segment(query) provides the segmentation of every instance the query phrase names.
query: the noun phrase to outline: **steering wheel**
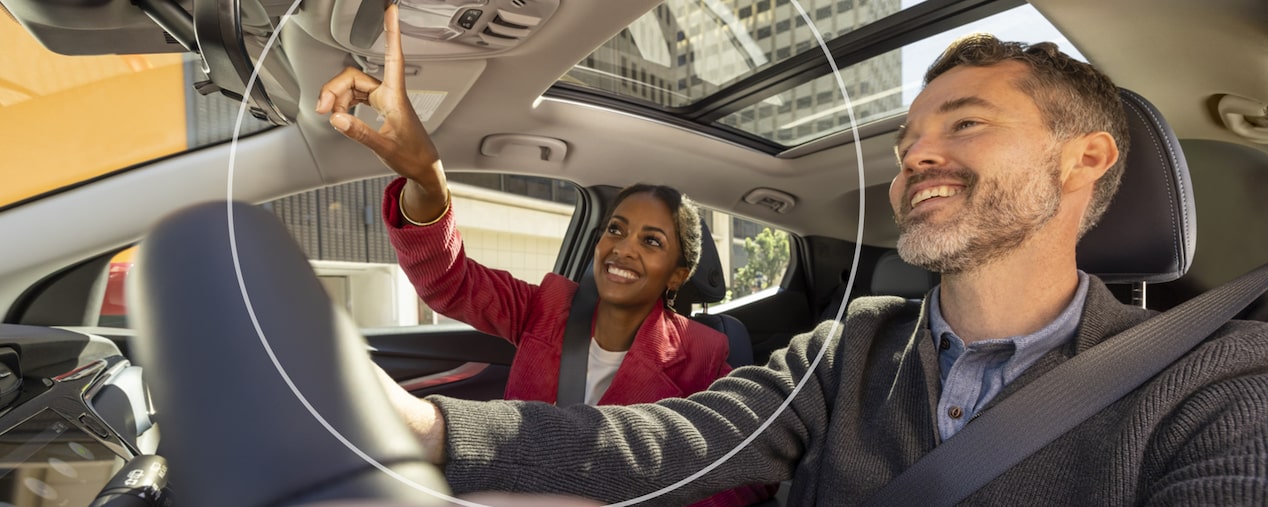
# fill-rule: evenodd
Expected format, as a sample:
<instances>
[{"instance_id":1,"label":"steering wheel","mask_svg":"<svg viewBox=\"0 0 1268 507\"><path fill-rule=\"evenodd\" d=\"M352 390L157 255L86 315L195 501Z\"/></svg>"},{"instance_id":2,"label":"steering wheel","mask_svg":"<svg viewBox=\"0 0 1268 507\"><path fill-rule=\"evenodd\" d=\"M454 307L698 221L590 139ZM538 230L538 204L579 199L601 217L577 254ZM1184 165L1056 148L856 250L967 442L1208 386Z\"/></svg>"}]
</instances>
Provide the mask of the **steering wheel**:
<instances>
[{"instance_id":1,"label":"steering wheel","mask_svg":"<svg viewBox=\"0 0 1268 507\"><path fill-rule=\"evenodd\" d=\"M138 336L135 350L147 377L162 434L159 452L170 464L174 492L181 506L251 506L296 505L344 499L408 502L412 505L446 505L442 500L418 490L415 485L449 493L438 469L421 461L419 445L391 407L373 371L363 336L345 315L335 310L304 255L283 225L267 211L245 203L214 202L192 206L163 219L143 241L130 294ZM241 272L242 290L230 243L230 215Z\"/></svg>"}]
</instances>

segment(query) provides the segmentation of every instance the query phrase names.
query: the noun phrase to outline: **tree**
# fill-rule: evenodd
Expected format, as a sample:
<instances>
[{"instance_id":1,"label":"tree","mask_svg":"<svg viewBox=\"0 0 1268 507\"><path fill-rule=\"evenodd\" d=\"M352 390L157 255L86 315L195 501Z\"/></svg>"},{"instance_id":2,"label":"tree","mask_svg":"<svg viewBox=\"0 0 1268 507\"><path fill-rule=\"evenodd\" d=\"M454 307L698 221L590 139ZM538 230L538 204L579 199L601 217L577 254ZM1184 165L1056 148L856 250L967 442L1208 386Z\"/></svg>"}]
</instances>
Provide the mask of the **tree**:
<instances>
[{"instance_id":1,"label":"tree","mask_svg":"<svg viewBox=\"0 0 1268 507\"><path fill-rule=\"evenodd\" d=\"M732 298L739 298L762 290L779 283L788 264L789 256L789 244L787 232L765 228L754 238L744 238L744 248L748 257L748 263L736 271L730 291Z\"/></svg>"}]
</instances>

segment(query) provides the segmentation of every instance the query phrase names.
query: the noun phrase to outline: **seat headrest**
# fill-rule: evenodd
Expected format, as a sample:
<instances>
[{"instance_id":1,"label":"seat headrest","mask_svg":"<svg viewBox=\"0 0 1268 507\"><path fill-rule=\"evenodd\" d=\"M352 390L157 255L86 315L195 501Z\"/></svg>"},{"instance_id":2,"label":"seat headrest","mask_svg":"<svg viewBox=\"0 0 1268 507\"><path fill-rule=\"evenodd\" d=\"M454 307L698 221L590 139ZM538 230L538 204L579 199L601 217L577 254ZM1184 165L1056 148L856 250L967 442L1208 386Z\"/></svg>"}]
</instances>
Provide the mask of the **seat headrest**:
<instances>
[{"instance_id":1,"label":"seat headrest","mask_svg":"<svg viewBox=\"0 0 1268 507\"><path fill-rule=\"evenodd\" d=\"M1077 259L1080 269L1097 276L1107 283L1164 282L1181 278L1190 266L1195 248L1196 222L1193 196L1187 164L1175 134L1155 107L1137 93L1122 89L1120 93L1126 113L1131 143L1121 184L1112 202L1097 226L1088 232L1078 244Z\"/></svg>"},{"instance_id":2,"label":"seat headrest","mask_svg":"<svg viewBox=\"0 0 1268 507\"><path fill-rule=\"evenodd\" d=\"M871 294L898 296L908 299L920 299L938 283L938 274L904 262L896 251L889 251L882 255L876 263L871 281Z\"/></svg>"},{"instance_id":3,"label":"seat headrest","mask_svg":"<svg viewBox=\"0 0 1268 507\"><path fill-rule=\"evenodd\" d=\"M675 303L675 311L689 316L692 304L703 303L713 303L723 300L726 295L726 279L718 252L707 224L702 218L701 225L702 240L700 258L695 271L689 280L680 288Z\"/></svg>"}]
</instances>

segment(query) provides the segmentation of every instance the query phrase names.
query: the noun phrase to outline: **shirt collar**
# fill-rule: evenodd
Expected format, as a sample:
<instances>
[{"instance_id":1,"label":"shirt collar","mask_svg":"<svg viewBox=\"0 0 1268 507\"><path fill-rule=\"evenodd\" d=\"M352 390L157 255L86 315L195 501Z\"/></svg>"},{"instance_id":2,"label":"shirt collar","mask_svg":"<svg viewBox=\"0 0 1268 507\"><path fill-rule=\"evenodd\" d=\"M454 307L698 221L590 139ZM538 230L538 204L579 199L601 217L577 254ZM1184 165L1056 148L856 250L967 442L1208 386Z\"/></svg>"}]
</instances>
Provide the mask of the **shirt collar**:
<instances>
[{"instance_id":1,"label":"shirt collar","mask_svg":"<svg viewBox=\"0 0 1268 507\"><path fill-rule=\"evenodd\" d=\"M1078 270L1078 285L1073 298L1064 310L1051 322L1039 330L1031 334L983 341L972 344L971 348L991 348L1010 345L1015 349L1006 367L1005 375L1009 381L1019 375L1045 353L1075 336L1088 290L1089 278L1085 272ZM940 284L931 293L929 305L929 324L935 347L944 339L953 341L950 347L957 357L966 348L961 340L942 316L940 309Z\"/></svg>"}]
</instances>

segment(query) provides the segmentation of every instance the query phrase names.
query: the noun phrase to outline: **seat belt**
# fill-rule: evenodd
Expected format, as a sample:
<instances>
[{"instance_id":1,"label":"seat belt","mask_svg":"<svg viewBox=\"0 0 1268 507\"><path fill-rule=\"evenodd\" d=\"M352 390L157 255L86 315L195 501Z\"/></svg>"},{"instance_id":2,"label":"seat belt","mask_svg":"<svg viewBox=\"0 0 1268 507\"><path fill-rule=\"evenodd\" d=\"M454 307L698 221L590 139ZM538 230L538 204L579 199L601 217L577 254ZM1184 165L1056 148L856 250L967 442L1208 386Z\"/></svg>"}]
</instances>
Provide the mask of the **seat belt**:
<instances>
[{"instance_id":1,"label":"seat belt","mask_svg":"<svg viewBox=\"0 0 1268 507\"><path fill-rule=\"evenodd\" d=\"M580 284L574 295L565 330L561 350L556 405L561 407L584 403L590 344L594 312L598 299L598 295L592 266L584 270Z\"/></svg>"},{"instance_id":2,"label":"seat belt","mask_svg":"<svg viewBox=\"0 0 1268 507\"><path fill-rule=\"evenodd\" d=\"M1128 329L1073 357L1001 401L925 456L867 500L866 506L952 505L966 498L1011 467L1138 387L1188 352L1268 289L1268 263L1251 272Z\"/></svg>"}]
</instances>

